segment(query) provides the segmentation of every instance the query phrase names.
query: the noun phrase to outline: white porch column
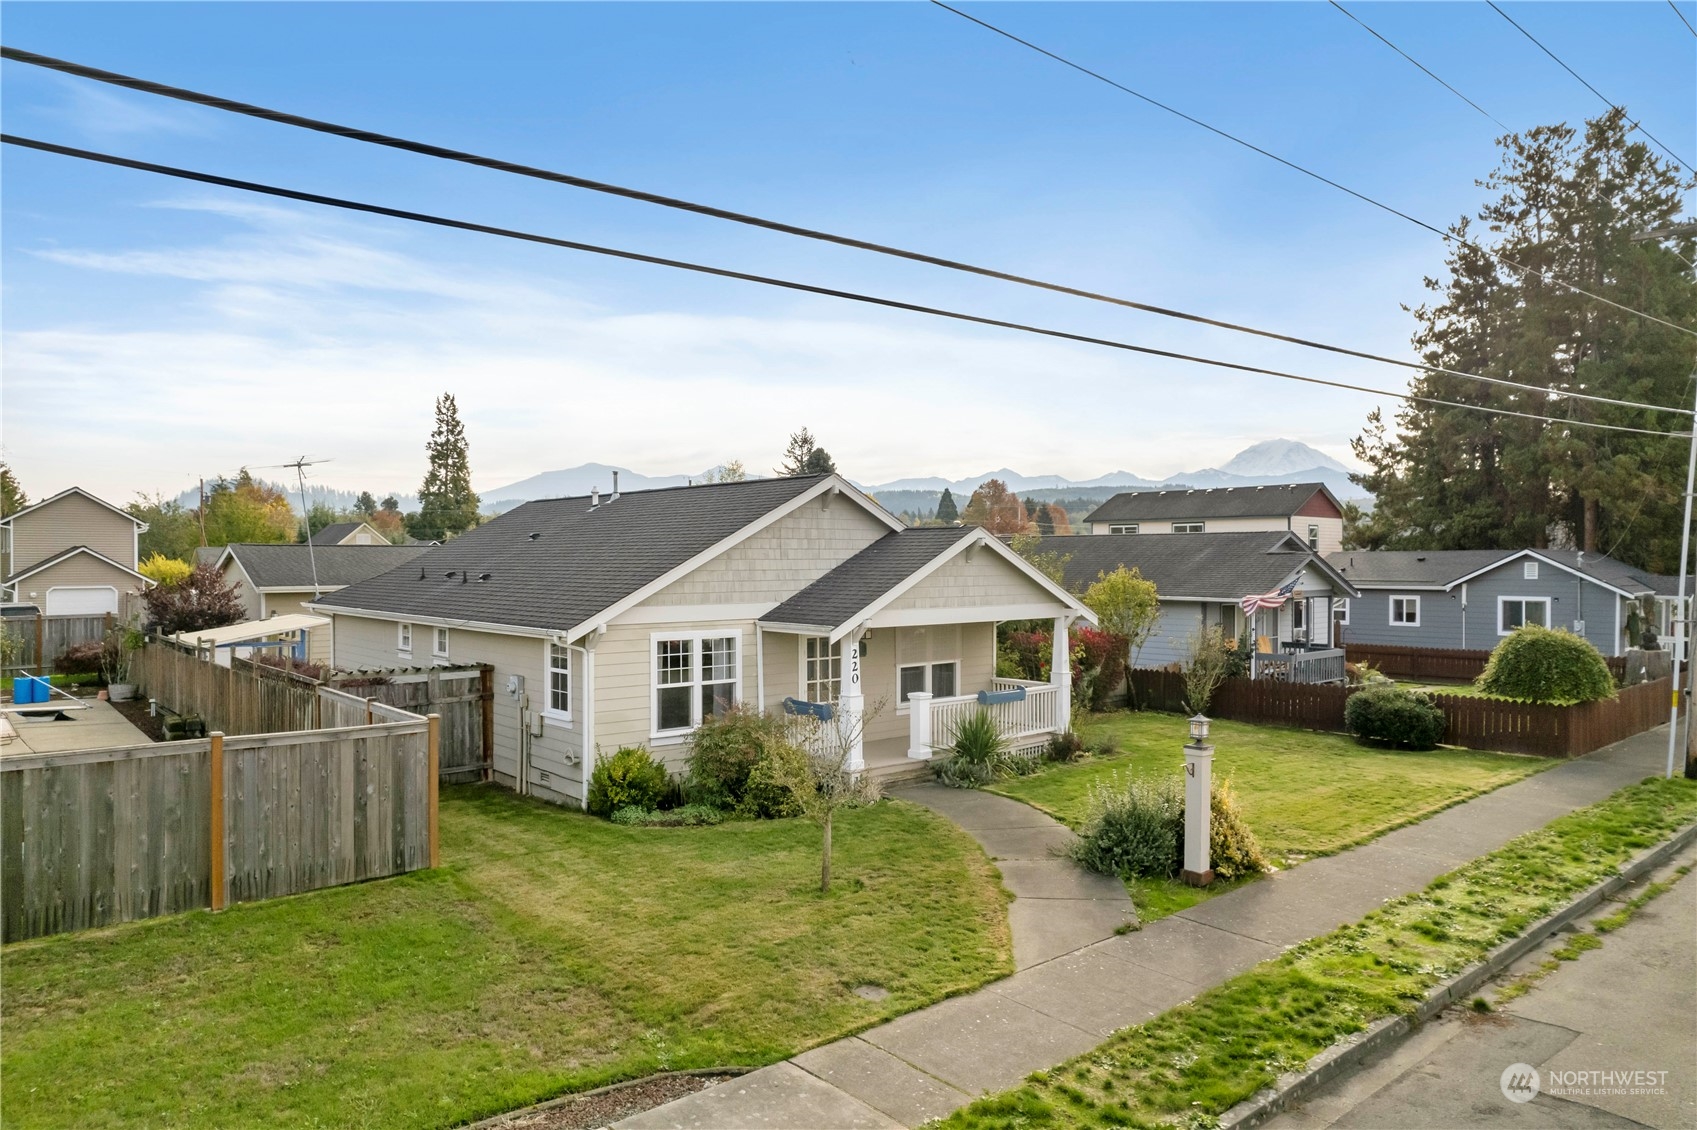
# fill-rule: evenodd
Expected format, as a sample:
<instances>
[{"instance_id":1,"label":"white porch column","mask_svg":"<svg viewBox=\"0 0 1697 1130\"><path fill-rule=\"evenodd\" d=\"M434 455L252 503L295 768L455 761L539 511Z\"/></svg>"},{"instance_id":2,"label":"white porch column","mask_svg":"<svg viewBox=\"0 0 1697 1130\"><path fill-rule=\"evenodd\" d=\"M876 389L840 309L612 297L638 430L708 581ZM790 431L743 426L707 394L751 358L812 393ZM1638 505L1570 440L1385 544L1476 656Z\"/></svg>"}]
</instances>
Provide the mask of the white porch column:
<instances>
[{"instance_id":1,"label":"white porch column","mask_svg":"<svg viewBox=\"0 0 1697 1130\"><path fill-rule=\"evenodd\" d=\"M933 753L931 701L933 697L929 692L916 691L909 694L908 703L910 714L910 747L906 756L916 760L931 760Z\"/></svg>"},{"instance_id":2,"label":"white porch column","mask_svg":"<svg viewBox=\"0 0 1697 1130\"><path fill-rule=\"evenodd\" d=\"M864 769L864 741L863 726L864 700L862 688L862 660L859 647L864 628L856 628L843 638L843 670L837 711L839 731L848 742L848 770L857 773Z\"/></svg>"},{"instance_id":3,"label":"white porch column","mask_svg":"<svg viewBox=\"0 0 1697 1130\"><path fill-rule=\"evenodd\" d=\"M1057 732L1064 732L1070 729L1071 711L1071 674L1069 629L1072 616L1061 616L1054 619L1052 634L1051 683L1056 687L1055 728Z\"/></svg>"}]
</instances>

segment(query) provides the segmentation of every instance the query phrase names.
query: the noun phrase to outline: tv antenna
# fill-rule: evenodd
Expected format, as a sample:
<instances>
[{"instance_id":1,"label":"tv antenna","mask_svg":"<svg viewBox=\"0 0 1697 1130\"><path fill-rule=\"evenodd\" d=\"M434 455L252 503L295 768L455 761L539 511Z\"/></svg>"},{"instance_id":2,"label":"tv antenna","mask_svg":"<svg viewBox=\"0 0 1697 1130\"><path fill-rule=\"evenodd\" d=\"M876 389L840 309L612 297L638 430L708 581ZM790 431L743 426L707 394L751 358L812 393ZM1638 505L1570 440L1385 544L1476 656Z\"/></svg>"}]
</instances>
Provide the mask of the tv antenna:
<instances>
[{"instance_id":1,"label":"tv antenna","mask_svg":"<svg viewBox=\"0 0 1697 1130\"><path fill-rule=\"evenodd\" d=\"M304 482L304 469L309 466L313 466L331 461L330 459L308 460L304 455L292 463L277 465L283 468L292 468L296 470L302 504L303 525L306 531L315 600L322 597L316 566L315 551L310 521L310 514Z\"/></svg>"}]
</instances>

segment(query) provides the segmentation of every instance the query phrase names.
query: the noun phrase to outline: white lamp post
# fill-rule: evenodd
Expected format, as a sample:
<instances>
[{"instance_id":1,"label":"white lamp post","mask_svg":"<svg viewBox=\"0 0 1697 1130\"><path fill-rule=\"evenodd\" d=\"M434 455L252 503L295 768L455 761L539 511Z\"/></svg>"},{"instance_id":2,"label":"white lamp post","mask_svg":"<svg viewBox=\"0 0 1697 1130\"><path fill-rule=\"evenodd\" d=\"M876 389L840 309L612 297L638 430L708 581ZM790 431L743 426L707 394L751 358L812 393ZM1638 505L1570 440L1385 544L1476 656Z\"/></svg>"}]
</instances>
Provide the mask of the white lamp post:
<instances>
[{"instance_id":1,"label":"white lamp post","mask_svg":"<svg viewBox=\"0 0 1697 1130\"><path fill-rule=\"evenodd\" d=\"M1207 742L1210 719L1200 714L1189 719L1190 743L1185 746L1185 818L1182 880L1190 885L1199 887L1209 885L1213 878L1210 857L1211 823L1211 767L1214 749Z\"/></svg>"}]
</instances>

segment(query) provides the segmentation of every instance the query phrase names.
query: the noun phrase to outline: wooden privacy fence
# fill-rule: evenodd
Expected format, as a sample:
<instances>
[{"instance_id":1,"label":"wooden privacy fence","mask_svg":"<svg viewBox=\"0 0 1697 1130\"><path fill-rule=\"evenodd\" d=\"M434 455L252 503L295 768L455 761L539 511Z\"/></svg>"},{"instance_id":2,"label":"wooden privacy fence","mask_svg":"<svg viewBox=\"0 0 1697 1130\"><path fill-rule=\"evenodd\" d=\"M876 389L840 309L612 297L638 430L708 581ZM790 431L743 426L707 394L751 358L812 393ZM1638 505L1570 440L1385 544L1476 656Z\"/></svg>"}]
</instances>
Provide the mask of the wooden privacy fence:
<instances>
[{"instance_id":1,"label":"wooden privacy fence","mask_svg":"<svg viewBox=\"0 0 1697 1130\"><path fill-rule=\"evenodd\" d=\"M209 728L230 735L276 734L314 729L318 724L318 687L315 682L297 677L272 677L261 675L252 664L236 661L226 668L168 641L152 639L132 656L131 677L143 696L154 699L176 714L199 714Z\"/></svg>"},{"instance_id":2,"label":"wooden privacy fence","mask_svg":"<svg viewBox=\"0 0 1697 1130\"><path fill-rule=\"evenodd\" d=\"M487 666L371 671L340 674L323 683L301 674L234 657L228 667L217 665L170 641L155 639L135 654L131 675L143 695L157 700L175 714L199 714L210 728L232 735L363 725L379 719L396 720L435 713L441 717L440 772L446 779L485 775L493 759L493 669Z\"/></svg>"},{"instance_id":3,"label":"wooden privacy fence","mask_svg":"<svg viewBox=\"0 0 1697 1130\"><path fill-rule=\"evenodd\" d=\"M1558 757L1578 756L1652 728L1667 720L1672 691L1671 679L1666 678L1621 689L1615 699L1568 706L1528 704L1470 696L1434 694L1430 696L1446 717L1444 743L1474 749ZM1294 685L1262 680L1229 679L1219 687L1207 712L1213 717L1255 723L1269 723L1343 733L1345 703L1358 687ZM1185 688L1180 672L1141 669L1130 673L1139 704L1149 709L1184 712Z\"/></svg>"},{"instance_id":4,"label":"wooden privacy fence","mask_svg":"<svg viewBox=\"0 0 1697 1130\"><path fill-rule=\"evenodd\" d=\"M9 618L0 623L0 628L18 642L17 655L0 670L0 675L7 681L6 692L10 691L9 680L17 674L49 674L55 660L68 648L79 644L101 641L115 624L115 618L109 614L86 616L41 616Z\"/></svg>"},{"instance_id":5,"label":"wooden privacy fence","mask_svg":"<svg viewBox=\"0 0 1697 1130\"><path fill-rule=\"evenodd\" d=\"M397 669L332 675L330 685L380 704L399 708L414 714L435 713L441 717L441 748L440 771L443 778L467 779L472 776L485 776L493 762L493 667L486 665L456 668Z\"/></svg>"},{"instance_id":6,"label":"wooden privacy fence","mask_svg":"<svg viewBox=\"0 0 1697 1130\"><path fill-rule=\"evenodd\" d=\"M1345 643L1347 662L1359 664L1368 664L1390 678L1412 680L1472 681L1482 674L1492 653L1488 650L1439 649L1389 645ZM1626 657L1604 657L1617 683L1623 681L1626 665Z\"/></svg>"},{"instance_id":7,"label":"wooden privacy fence","mask_svg":"<svg viewBox=\"0 0 1697 1130\"><path fill-rule=\"evenodd\" d=\"M189 910L303 892L437 865L437 719L407 715L397 720L295 733L211 738L146 746L0 758L0 939L6 942Z\"/></svg>"}]
</instances>

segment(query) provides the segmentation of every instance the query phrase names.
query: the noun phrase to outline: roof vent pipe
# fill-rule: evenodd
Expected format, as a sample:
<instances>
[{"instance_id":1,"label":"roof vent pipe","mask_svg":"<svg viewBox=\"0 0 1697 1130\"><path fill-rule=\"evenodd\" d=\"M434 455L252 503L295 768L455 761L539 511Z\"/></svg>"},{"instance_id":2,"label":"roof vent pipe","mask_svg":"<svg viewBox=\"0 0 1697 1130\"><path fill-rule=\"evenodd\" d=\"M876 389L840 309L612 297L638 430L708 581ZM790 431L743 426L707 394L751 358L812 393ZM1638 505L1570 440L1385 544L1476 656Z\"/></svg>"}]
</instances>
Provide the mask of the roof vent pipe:
<instances>
[{"instance_id":1,"label":"roof vent pipe","mask_svg":"<svg viewBox=\"0 0 1697 1130\"><path fill-rule=\"evenodd\" d=\"M612 473L612 491L608 500L609 502L616 501L619 497L619 471L615 469Z\"/></svg>"},{"instance_id":2,"label":"roof vent pipe","mask_svg":"<svg viewBox=\"0 0 1697 1130\"><path fill-rule=\"evenodd\" d=\"M595 486L592 490L590 497L591 504L590 509L596 509L600 504L600 495L599 488Z\"/></svg>"}]
</instances>

